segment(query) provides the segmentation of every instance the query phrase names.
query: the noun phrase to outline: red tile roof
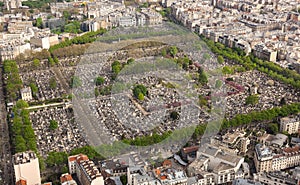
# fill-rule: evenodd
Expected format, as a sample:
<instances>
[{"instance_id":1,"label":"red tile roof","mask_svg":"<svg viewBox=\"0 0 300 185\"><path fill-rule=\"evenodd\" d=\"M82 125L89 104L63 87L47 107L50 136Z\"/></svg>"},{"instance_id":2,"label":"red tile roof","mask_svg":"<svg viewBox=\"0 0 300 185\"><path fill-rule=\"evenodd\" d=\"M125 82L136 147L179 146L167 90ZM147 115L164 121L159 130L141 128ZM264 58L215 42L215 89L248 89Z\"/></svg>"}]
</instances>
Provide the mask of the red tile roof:
<instances>
[{"instance_id":1,"label":"red tile roof","mask_svg":"<svg viewBox=\"0 0 300 185\"><path fill-rule=\"evenodd\" d=\"M183 148L183 152L187 154L188 153L194 152L198 150L199 148L199 146L191 146L193 147L189 147Z\"/></svg>"},{"instance_id":2,"label":"red tile roof","mask_svg":"<svg viewBox=\"0 0 300 185\"><path fill-rule=\"evenodd\" d=\"M61 183L67 182L73 180L72 176L69 174L65 174L61 176L60 179Z\"/></svg>"},{"instance_id":3,"label":"red tile roof","mask_svg":"<svg viewBox=\"0 0 300 185\"><path fill-rule=\"evenodd\" d=\"M16 185L27 185L27 181L22 179L20 179L17 183L16 181Z\"/></svg>"},{"instance_id":4,"label":"red tile roof","mask_svg":"<svg viewBox=\"0 0 300 185\"><path fill-rule=\"evenodd\" d=\"M293 154L300 153L300 146L298 145L294 147L291 147L283 149L284 152L288 154Z\"/></svg>"}]
</instances>

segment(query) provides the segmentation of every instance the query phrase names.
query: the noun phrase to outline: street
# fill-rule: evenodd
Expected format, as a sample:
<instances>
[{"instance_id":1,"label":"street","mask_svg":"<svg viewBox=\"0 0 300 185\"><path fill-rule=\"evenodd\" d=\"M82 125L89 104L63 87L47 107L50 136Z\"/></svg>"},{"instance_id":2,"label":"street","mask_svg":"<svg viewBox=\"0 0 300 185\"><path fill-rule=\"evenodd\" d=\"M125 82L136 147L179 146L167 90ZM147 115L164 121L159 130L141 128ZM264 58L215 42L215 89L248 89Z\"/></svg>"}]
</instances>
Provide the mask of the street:
<instances>
[{"instance_id":1,"label":"street","mask_svg":"<svg viewBox=\"0 0 300 185\"><path fill-rule=\"evenodd\" d=\"M7 122L7 113L5 103L2 74L2 68L0 68L0 74L1 78L0 83L0 139L0 146L2 146L0 149L0 184L7 185L14 184L13 178L13 174L11 150L9 139L9 130Z\"/></svg>"}]
</instances>

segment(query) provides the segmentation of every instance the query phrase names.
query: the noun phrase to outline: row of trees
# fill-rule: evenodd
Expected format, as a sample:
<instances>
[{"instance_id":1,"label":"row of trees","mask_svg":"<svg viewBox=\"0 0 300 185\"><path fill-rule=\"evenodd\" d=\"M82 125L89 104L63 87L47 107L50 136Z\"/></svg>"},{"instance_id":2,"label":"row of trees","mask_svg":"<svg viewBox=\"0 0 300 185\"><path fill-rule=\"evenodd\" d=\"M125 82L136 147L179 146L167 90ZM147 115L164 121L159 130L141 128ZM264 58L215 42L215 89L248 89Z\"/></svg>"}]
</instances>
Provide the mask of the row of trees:
<instances>
[{"instance_id":1,"label":"row of trees","mask_svg":"<svg viewBox=\"0 0 300 185\"><path fill-rule=\"evenodd\" d=\"M49 66L53 66L59 64L59 61L57 57L53 57L49 56L48 59Z\"/></svg>"},{"instance_id":2,"label":"row of trees","mask_svg":"<svg viewBox=\"0 0 300 185\"><path fill-rule=\"evenodd\" d=\"M257 95L251 95L247 97L246 100L246 105L254 105L258 103L259 101L259 96Z\"/></svg>"},{"instance_id":3,"label":"row of trees","mask_svg":"<svg viewBox=\"0 0 300 185\"><path fill-rule=\"evenodd\" d=\"M3 62L4 74L6 86L6 90L7 100L10 101L14 101L18 96L19 92L23 85L22 81L20 77L18 67L15 61L10 60L6 60Z\"/></svg>"},{"instance_id":4,"label":"row of trees","mask_svg":"<svg viewBox=\"0 0 300 185\"><path fill-rule=\"evenodd\" d=\"M48 4L52 2L56 2L52 0L41 0L37 1L33 0L30 0L22 2L23 7L24 6L27 6L32 9L39 9L49 7L49 5Z\"/></svg>"},{"instance_id":5,"label":"row of trees","mask_svg":"<svg viewBox=\"0 0 300 185\"><path fill-rule=\"evenodd\" d=\"M111 64L112 72L112 79L114 80L121 71L126 65L128 65L132 64L135 60L133 58L129 58L126 63L121 63L120 61L116 60Z\"/></svg>"},{"instance_id":6,"label":"row of trees","mask_svg":"<svg viewBox=\"0 0 300 185\"><path fill-rule=\"evenodd\" d=\"M283 117L299 113L300 111L300 103L293 103L295 104L285 105L280 108L278 107L262 111L254 111L247 114L239 114L231 119L223 119L221 125L222 123L221 129L227 129L231 127L235 127L248 124L265 122L269 122L274 120L278 117ZM131 145L142 146L146 146L161 142L171 136L172 132L167 132L161 135L155 133L151 136L144 136L133 139L123 139L122 141L127 144ZM208 123L198 125L195 129L193 134L193 138L198 138L203 135L206 129L213 131L216 131L213 129L218 129L219 122L210 123L210 127L207 128ZM181 132L179 129L179 135Z\"/></svg>"},{"instance_id":7,"label":"row of trees","mask_svg":"<svg viewBox=\"0 0 300 185\"><path fill-rule=\"evenodd\" d=\"M188 70L189 65L192 65L193 64L192 60L191 60L186 56L182 57L177 58L179 59L175 59L175 61L179 66L180 67L184 69L184 70Z\"/></svg>"},{"instance_id":8,"label":"row of trees","mask_svg":"<svg viewBox=\"0 0 300 185\"><path fill-rule=\"evenodd\" d=\"M51 52L51 54L54 59L57 58L68 57L72 57L79 56L84 54L87 48L89 48L89 44L86 44L82 45L72 45L56 49Z\"/></svg>"},{"instance_id":9,"label":"row of trees","mask_svg":"<svg viewBox=\"0 0 300 185\"><path fill-rule=\"evenodd\" d=\"M69 33L73 33L77 34L82 33L82 30L80 30L80 22L78 21L72 21L67 24L57 29L52 31L52 32L56 34L60 34L64 32Z\"/></svg>"},{"instance_id":10,"label":"row of trees","mask_svg":"<svg viewBox=\"0 0 300 185\"><path fill-rule=\"evenodd\" d=\"M240 114L229 120L225 119L222 122L222 129L226 129L232 127L240 126L242 125L254 123L267 121L268 122L273 120L278 117L292 115L300 112L300 103L294 103L296 104L286 105L280 108L278 107L271 109L258 112L259 111L254 111L248 114ZM156 133L155 133L150 136L146 136L140 137L133 139L123 139L122 142L126 144L138 146L146 146L161 142L169 137L173 134L169 131L161 135ZM49 153L49 156L46 161L46 164L50 166L55 166L65 164L67 159L67 153L55 153ZM87 155L91 160L96 158L101 159L104 158L98 153L97 153L95 149L89 146L86 146L81 148L75 149L69 153L72 155L82 153ZM191 130L194 131L193 137L196 138L204 134L204 133L207 128L207 124L201 124L196 127L195 130L190 129L178 131L179 136L183 134L183 132L188 135ZM121 151L125 146L120 143L116 143L112 149L111 146L101 146L106 149L102 151L112 152L110 153ZM208 128L209 129L213 129L215 125ZM177 137L174 131L174 137ZM276 128L272 130L276 131ZM98 148L101 149L101 147Z\"/></svg>"},{"instance_id":11,"label":"row of trees","mask_svg":"<svg viewBox=\"0 0 300 185\"><path fill-rule=\"evenodd\" d=\"M161 135L160 135L156 133L152 134L152 136L146 136L138 137L134 139L124 139L123 142L130 145L141 146L146 146L155 144L160 142L164 140L170 136L171 134L171 132L169 131L167 132L166 132Z\"/></svg>"},{"instance_id":12,"label":"row of trees","mask_svg":"<svg viewBox=\"0 0 300 185\"><path fill-rule=\"evenodd\" d=\"M68 156L71 155L83 154L88 156L90 160L99 159L103 159L103 158L93 147L89 146L84 146L82 147L73 149L69 154L65 152L49 152L48 155L47 159L45 161L46 165L50 167L63 165L66 164L67 164Z\"/></svg>"},{"instance_id":13,"label":"row of trees","mask_svg":"<svg viewBox=\"0 0 300 185\"><path fill-rule=\"evenodd\" d=\"M83 44L90 43L96 41L96 36L102 34L106 32L106 30L104 29L100 29L99 31L93 32L89 32L81 36L73 38L74 39L67 40L55 45L50 47L49 49L50 53L51 53L55 50L69 46L70 46L74 44Z\"/></svg>"},{"instance_id":14,"label":"row of trees","mask_svg":"<svg viewBox=\"0 0 300 185\"><path fill-rule=\"evenodd\" d=\"M161 54L163 57L172 56L174 59L175 57L176 56L178 52L178 48L175 46L169 46L171 47L164 48L162 49Z\"/></svg>"},{"instance_id":15,"label":"row of trees","mask_svg":"<svg viewBox=\"0 0 300 185\"><path fill-rule=\"evenodd\" d=\"M251 54L248 56L245 55L244 51L238 48L233 48L233 49L226 47L222 44L220 43L216 43L211 40L208 39L203 36L201 36L201 37L212 51L220 56L221 56L230 60L232 60L243 66L245 68L242 70L250 70L257 69L257 70L265 73L272 78L283 82L287 84L291 85L296 88L300 88L300 74L292 70L287 69L283 68L276 64L272 62L262 61L264 60L259 59Z\"/></svg>"},{"instance_id":16,"label":"row of trees","mask_svg":"<svg viewBox=\"0 0 300 185\"><path fill-rule=\"evenodd\" d=\"M12 118L12 122L10 126L11 130L11 138L14 151L14 153L23 152L29 150L31 150L37 153L37 149L36 140L33 128L32 129L32 124L29 117L29 112L26 108L29 106L28 103L22 100L18 100L16 104L13 108Z\"/></svg>"},{"instance_id":17,"label":"row of trees","mask_svg":"<svg viewBox=\"0 0 300 185\"><path fill-rule=\"evenodd\" d=\"M21 54L16 57L15 60L18 64L23 63L27 63L29 61L33 61L35 59L43 60L44 59L48 59L46 58L50 57L50 52L48 50L44 49L38 52L32 51L31 50Z\"/></svg>"},{"instance_id":18,"label":"row of trees","mask_svg":"<svg viewBox=\"0 0 300 185\"><path fill-rule=\"evenodd\" d=\"M235 127L254 123L269 122L274 120L275 122L278 117L283 117L296 114L300 112L300 103L293 103L295 104L285 105L281 107L282 108L276 107L271 109L260 111L254 111L247 114L237 114L236 116L229 120L230 119L225 119L222 121L222 125L221 129L226 129L231 127ZM204 134L205 130L206 130L207 124L201 124L196 127L195 131L193 136L196 138Z\"/></svg>"}]
</instances>

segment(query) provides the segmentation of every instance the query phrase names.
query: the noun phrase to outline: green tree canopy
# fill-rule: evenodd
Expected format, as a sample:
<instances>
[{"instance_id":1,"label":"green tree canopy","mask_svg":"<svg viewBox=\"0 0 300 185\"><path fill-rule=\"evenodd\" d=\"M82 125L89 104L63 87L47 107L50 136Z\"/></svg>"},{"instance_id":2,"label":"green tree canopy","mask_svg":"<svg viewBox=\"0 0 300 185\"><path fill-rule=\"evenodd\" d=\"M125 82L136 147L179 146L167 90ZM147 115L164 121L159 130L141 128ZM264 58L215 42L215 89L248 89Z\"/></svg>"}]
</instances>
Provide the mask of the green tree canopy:
<instances>
[{"instance_id":1,"label":"green tree canopy","mask_svg":"<svg viewBox=\"0 0 300 185\"><path fill-rule=\"evenodd\" d=\"M127 63L128 65L134 62L135 60L132 58L131 58L127 60Z\"/></svg>"},{"instance_id":2,"label":"green tree canopy","mask_svg":"<svg viewBox=\"0 0 300 185\"><path fill-rule=\"evenodd\" d=\"M73 76L71 82L71 86L75 88L79 87L83 84L82 83L81 79L77 76Z\"/></svg>"},{"instance_id":3,"label":"green tree canopy","mask_svg":"<svg viewBox=\"0 0 300 185\"><path fill-rule=\"evenodd\" d=\"M219 89L222 85L223 84L221 80L217 79L219 80L216 80L215 84L215 88Z\"/></svg>"},{"instance_id":4,"label":"green tree canopy","mask_svg":"<svg viewBox=\"0 0 300 185\"><path fill-rule=\"evenodd\" d=\"M33 62L33 67L37 68L38 67L40 66L40 60L38 59L34 59Z\"/></svg>"},{"instance_id":5,"label":"green tree canopy","mask_svg":"<svg viewBox=\"0 0 300 185\"><path fill-rule=\"evenodd\" d=\"M179 113L176 111L172 111L170 114L170 118L173 120L175 120L179 119Z\"/></svg>"},{"instance_id":6,"label":"green tree canopy","mask_svg":"<svg viewBox=\"0 0 300 185\"><path fill-rule=\"evenodd\" d=\"M138 96L138 99L142 101L144 100L144 96L143 93L140 92Z\"/></svg>"},{"instance_id":7,"label":"green tree canopy","mask_svg":"<svg viewBox=\"0 0 300 185\"><path fill-rule=\"evenodd\" d=\"M170 53L174 58L178 52L178 50L176 46L171 46L169 50L170 50Z\"/></svg>"},{"instance_id":8,"label":"green tree canopy","mask_svg":"<svg viewBox=\"0 0 300 185\"><path fill-rule=\"evenodd\" d=\"M202 85L204 85L208 83L208 79L206 74L202 68L199 68L198 71L199 77L198 78L198 82Z\"/></svg>"},{"instance_id":9,"label":"green tree canopy","mask_svg":"<svg viewBox=\"0 0 300 185\"><path fill-rule=\"evenodd\" d=\"M50 123L49 128L52 130L54 130L58 128L58 122L54 120L50 120Z\"/></svg>"},{"instance_id":10,"label":"green tree canopy","mask_svg":"<svg viewBox=\"0 0 300 185\"><path fill-rule=\"evenodd\" d=\"M228 66L224 66L222 70L222 73L225 74L233 74L233 72L232 68L231 68Z\"/></svg>"},{"instance_id":11,"label":"green tree canopy","mask_svg":"<svg viewBox=\"0 0 300 185\"><path fill-rule=\"evenodd\" d=\"M57 86L56 78L55 77L51 77L49 81L49 85L51 89L55 89Z\"/></svg>"},{"instance_id":12,"label":"green tree canopy","mask_svg":"<svg viewBox=\"0 0 300 185\"><path fill-rule=\"evenodd\" d=\"M112 70L115 75L119 75L117 74L121 71L122 67L121 63L117 60L113 62L112 65Z\"/></svg>"},{"instance_id":13,"label":"green tree canopy","mask_svg":"<svg viewBox=\"0 0 300 185\"><path fill-rule=\"evenodd\" d=\"M135 86L133 90L133 94L136 98L140 99L140 97L143 101L144 97L145 96L146 96L148 91L146 87L144 85L140 84L139 84Z\"/></svg>"},{"instance_id":14,"label":"green tree canopy","mask_svg":"<svg viewBox=\"0 0 300 185\"><path fill-rule=\"evenodd\" d=\"M100 76L96 78L95 81L96 86L99 86L104 84L105 80L103 77Z\"/></svg>"},{"instance_id":15,"label":"green tree canopy","mask_svg":"<svg viewBox=\"0 0 300 185\"><path fill-rule=\"evenodd\" d=\"M36 25L37 27L42 29L43 27L43 22L41 17L40 17L36 19Z\"/></svg>"},{"instance_id":16,"label":"green tree canopy","mask_svg":"<svg viewBox=\"0 0 300 185\"><path fill-rule=\"evenodd\" d=\"M219 64L223 64L224 63L224 59L223 56L219 55L218 54L217 60Z\"/></svg>"},{"instance_id":17,"label":"green tree canopy","mask_svg":"<svg viewBox=\"0 0 300 185\"><path fill-rule=\"evenodd\" d=\"M37 91L38 93L38 88L36 84L34 83L30 83L29 85L33 94L36 95Z\"/></svg>"},{"instance_id":18,"label":"green tree canopy","mask_svg":"<svg viewBox=\"0 0 300 185\"><path fill-rule=\"evenodd\" d=\"M251 95L247 97L246 100L246 105L251 105L249 104L253 105L257 104L259 100L259 99L258 95Z\"/></svg>"},{"instance_id":19,"label":"green tree canopy","mask_svg":"<svg viewBox=\"0 0 300 185\"><path fill-rule=\"evenodd\" d=\"M59 165L66 164L68 159L68 157L67 153L63 152L49 152L48 155L47 159L45 161L48 167L49 165L50 167Z\"/></svg>"},{"instance_id":20,"label":"green tree canopy","mask_svg":"<svg viewBox=\"0 0 300 185\"><path fill-rule=\"evenodd\" d=\"M270 123L268 127L272 134L276 134L280 131L279 130L278 124L274 123L271 124Z\"/></svg>"}]
</instances>

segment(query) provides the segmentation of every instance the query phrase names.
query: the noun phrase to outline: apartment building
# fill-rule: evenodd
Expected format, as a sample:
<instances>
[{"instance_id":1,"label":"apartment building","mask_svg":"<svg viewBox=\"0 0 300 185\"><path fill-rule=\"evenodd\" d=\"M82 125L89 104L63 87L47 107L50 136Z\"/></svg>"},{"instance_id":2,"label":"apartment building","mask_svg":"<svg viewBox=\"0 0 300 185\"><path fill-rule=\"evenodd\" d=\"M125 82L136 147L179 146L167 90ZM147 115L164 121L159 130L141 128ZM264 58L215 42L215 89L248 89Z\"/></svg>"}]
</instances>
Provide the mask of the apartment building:
<instances>
[{"instance_id":1,"label":"apartment building","mask_svg":"<svg viewBox=\"0 0 300 185\"><path fill-rule=\"evenodd\" d=\"M41 185L40 170L39 165L39 161L36 155L33 151L26 151L28 152L23 152L15 154L13 157L13 161L15 176L15 182L20 184L24 183L27 185Z\"/></svg>"},{"instance_id":2,"label":"apartment building","mask_svg":"<svg viewBox=\"0 0 300 185\"><path fill-rule=\"evenodd\" d=\"M62 174L60 178L61 185L77 185L76 181L74 180L73 179L71 175L67 173L63 174Z\"/></svg>"},{"instance_id":3,"label":"apartment building","mask_svg":"<svg viewBox=\"0 0 300 185\"><path fill-rule=\"evenodd\" d=\"M12 60L13 59L20 54L25 52L26 50L30 50L31 48L30 44L28 43L23 42L19 40L12 40L10 41L0 41L0 61L8 60Z\"/></svg>"},{"instance_id":4,"label":"apartment building","mask_svg":"<svg viewBox=\"0 0 300 185\"><path fill-rule=\"evenodd\" d=\"M94 162L89 160L87 156L82 154L77 154L79 155L69 156L68 161L69 170L70 174L76 174L77 177L82 185L104 185L104 181L103 177L100 172L95 165Z\"/></svg>"},{"instance_id":5,"label":"apartment building","mask_svg":"<svg viewBox=\"0 0 300 185\"><path fill-rule=\"evenodd\" d=\"M52 46L59 43L58 36L59 35L53 34L50 34L46 35L39 35L31 38L30 41L31 45L33 45L35 47L39 47L43 49L49 49L51 45Z\"/></svg>"},{"instance_id":6,"label":"apartment building","mask_svg":"<svg viewBox=\"0 0 300 185\"><path fill-rule=\"evenodd\" d=\"M9 33L19 33L19 34L23 32L28 32L30 28L34 27L33 26L32 21L18 21L16 22L11 22L9 23L7 28Z\"/></svg>"},{"instance_id":7,"label":"apartment building","mask_svg":"<svg viewBox=\"0 0 300 185\"><path fill-rule=\"evenodd\" d=\"M286 132L290 134L297 133L298 133L299 129L300 119L300 115L293 117L285 117L280 119L280 131L282 132Z\"/></svg>"},{"instance_id":8,"label":"apartment building","mask_svg":"<svg viewBox=\"0 0 300 185\"><path fill-rule=\"evenodd\" d=\"M289 175L283 172L278 171L278 172L260 173L256 175L255 176L256 181L260 182L261 184L268 185L299 185L300 181L300 179L292 175Z\"/></svg>"},{"instance_id":9,"label":"apartment building","mask_svg":"<svg viewBox=\"0 0 300 185\"><path fill-rule=\"evenodd\" d=\"M265 46L264 44L258 44L254 46L253 52L254 56L255 56L262 59L267 61L276 62L277 56L277 51L274 50Z\"/></svg>"},{"instance_id":10,"label":"apartment building","mask_svg":"<svg viewBox=\"0 0 300 185\"><path fill-rule=\"evenodd\" d=\"M272 164L273 154L271 149L260 144L257 144L255 147L255 152L254 161L257 173L258 172L267 172L272 171Z\"/></svg>"},{"instance_id":11,"label":"apartment building","mask_svg":"<svg viewBox=\"0 0 300 185\"><path fill-rule=\"evenodd\" d=\"M244 158L240 157L235 154L229 153L223 150L216 146L207 144L201 148L201 150L197 153L197 157L195 161L190 164L187 171L189 176L194 176L198 177L198 184L218 184L231 183L235 179L239 178L243 178L249 174L249 169L245 168L243 164L244 162Z\"/></svg>"},{"instance_id":12,"label":"apartment building","mask_svg":"<svg viewBox=\"0 0 300 185\"><path fill-rule=\"evenodd\" d=\"M300 165L300 146L298 145L291 147L284 148L280 153L275 153L268 147L260 145L262 144L257 144L255 148L255 154L254 161L257 172L267 172L278 171L289 168L293 167L298 166Z\"/></svg>"},{"instance_id":13,"label":"apartment building","mask_svg":"<svg viewBox=\"0 0 300 185\"><path fill-rule=\"evenodd\" d=\"M23 87L20 91L21 96L22 100L27 101L33 100L32 99L32 92L30 87L25 87L24 89Z\"/></svg>"}]
</instances>

